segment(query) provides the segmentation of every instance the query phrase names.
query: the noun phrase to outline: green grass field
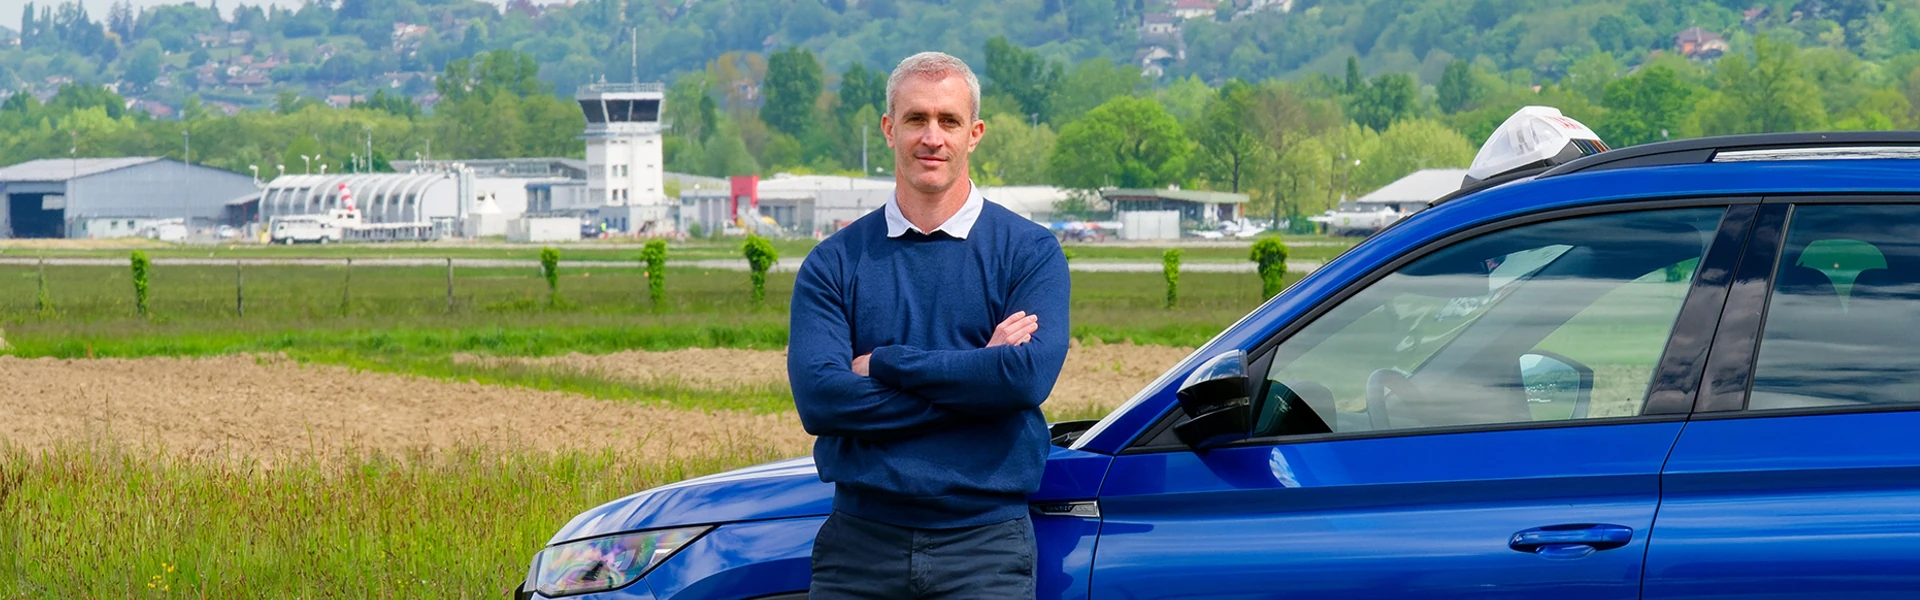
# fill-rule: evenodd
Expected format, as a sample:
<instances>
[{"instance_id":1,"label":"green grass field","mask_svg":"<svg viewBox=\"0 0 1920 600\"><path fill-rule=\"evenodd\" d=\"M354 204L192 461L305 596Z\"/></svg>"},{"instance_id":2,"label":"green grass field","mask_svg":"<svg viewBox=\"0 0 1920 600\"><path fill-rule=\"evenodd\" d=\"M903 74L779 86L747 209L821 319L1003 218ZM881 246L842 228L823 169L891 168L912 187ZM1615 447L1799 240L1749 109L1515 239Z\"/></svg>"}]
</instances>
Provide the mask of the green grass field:
<instances>
[{"instance_id":1,"label":"green grass field","mask_svg":"<svg viewBox=\"0 0 1920 600\"><path fill-rule=\"evenodd\" d=\"M49 266L45 279L54 314L45 316L37 309L38 274L33 266L0 265L0 326L17 356L83 356L203 355L250 351L342 350L475 353L523 356L702 346L769 348L783 347L792 273L770 273L766 304L753 306L746 272L670 269L666 305L656 310L645 297L645 275L637 269L562 269L559 304L550 301L544 280L532 269L458 269L453 280L454 307L448 309L445 268L309 266L257 266L244 269L244 317L236 309L236 275L234 267L155 266L150 281L151 318L137 318L130 271L122 267ZM1155 273L1074 273L1072 315L1075 336L1172 345L1198 345L1260 303L1259 283L1253 274L1183 273L1181 307L1164 310L1164 282Z\"/></svg>"}]
</instances>

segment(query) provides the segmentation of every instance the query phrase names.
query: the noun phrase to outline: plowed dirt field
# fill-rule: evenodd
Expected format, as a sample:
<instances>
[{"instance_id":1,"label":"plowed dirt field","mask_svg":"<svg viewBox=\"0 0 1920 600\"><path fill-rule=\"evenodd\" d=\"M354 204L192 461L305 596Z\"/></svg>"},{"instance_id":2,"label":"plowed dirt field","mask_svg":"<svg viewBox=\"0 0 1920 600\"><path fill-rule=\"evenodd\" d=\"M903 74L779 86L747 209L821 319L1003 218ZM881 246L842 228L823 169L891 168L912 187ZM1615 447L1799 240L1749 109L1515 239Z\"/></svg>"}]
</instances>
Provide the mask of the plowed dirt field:
<instances>
[{"instance_id":1,"label":"plowed dirt field","mask_svg":"<svg viewBox=\"0 0 1920 600\"><path fill-rule=\"evenodd\" d=\"M540 450L615 449L642 457L679 454L678 449L749 445L796 455L807 453L811 440L792 413L758 414L730 411L698 411L606 401L573 394L365 372L269 357L232 356L197 359L72 360L0 358L0 444L36 449L63 443L110 442L181 457L245 457L267 460L294 455L370 450L400 453L478 445ZM726 389L743 385L785 385L784 351L684 350L518 360L597 373L607 378L640 382L672 380L688 386ZM1091 345L1073 349L1048 409L1117 406L1191 350L1153 346Z\"/></svg>"}]
</instances>

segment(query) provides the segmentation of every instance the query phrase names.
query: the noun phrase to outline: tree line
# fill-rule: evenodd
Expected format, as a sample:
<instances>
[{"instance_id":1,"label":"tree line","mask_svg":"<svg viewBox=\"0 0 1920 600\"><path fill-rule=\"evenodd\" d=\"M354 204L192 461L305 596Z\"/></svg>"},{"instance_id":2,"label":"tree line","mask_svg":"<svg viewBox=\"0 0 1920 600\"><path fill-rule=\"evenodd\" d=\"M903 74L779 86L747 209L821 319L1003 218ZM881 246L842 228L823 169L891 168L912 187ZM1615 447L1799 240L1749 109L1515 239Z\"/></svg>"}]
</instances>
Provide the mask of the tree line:
<instances>
[{"instance_id":1,"label":"tree line","mask_svg":"<svg viewBox=\"0 0 1920 600\"><path fill-rule=\"evenodd\" d=\"M95 84L122 83L121 91L179 106L189 94L247 106L286 88L311 93L423 95L434 91L431 81L410 77L390 83L385 75L437 73L449 62L487 51L510 50L535 57L545 81L564 91L597 79L666 81L697 71L729 52L759 55L790 46L807 49L836 74L854 64L887 65L922 47L945 48L972 62L984 61L988 41L998 35L1057 64L1077 65L1100 58L1136 67L1140 50L1156 44L1185 56L1163 63L1166 82L1195 75L1216 88L1228 81L1294 80L1312 72L1337 73L1351 56L1369 73L1404 72L1431 84L1456 60L1496 74L1523 71L1536 81L1560 81L1584 59L1602 51L1631 66L1674 48L1676 34L1694 26L1726 37L1733 46L1749 45L1755 31L1791 37L1796 46L1835 48L1878 63L1920 50L1920 0L1631 0L1603 3L1557 0L1298 0L1287 2L1221 1L1215 14L1183 20L1176 41L1142 27L1145 17L1169 12L1172 0L731 0L673 1L581 0L565 3L470 0L320 0L291 7L212 1L135 8L125 0L114 1L103 17L72 0L44 0L23 5L18 46L0 48L0 90L43 84L48 76ZM264 92L207 89L183 68L284 55ZM397 34L396 23L419 27Z\"/></svg>"},{"instance_id":2,"label":"tree line","mask_svg":"<svg viewBox=\"0 0 1920 600\"><path fill-rule=\"evenodd\" d=\"M1788 29L1736 40L1715 62L1657 53L1630 65L1606 51L1573 62L1559 80L1540 81L1527 69L1500 71L1466 60L1450 61L1431 85L1411 72L1370 73L1352 56L1338 75L1312 74L1295 79L1228 79L1215 85L1193 75L1156 85L1134 68L1099 58L1068 64L996 36L984 43L979 64L988 134L972 160L974 180L984 185L1051 185L1090 191L1105 187L1205 189L1246 193L1256 214L1284 216L1315 213L1423 168L1464 167L1493 128L1523 105L1548 105L1592 126L1614 147L1705 135L1812 130L1913 129L1920 120L1920 53L1873 61L1831 44L1806 46ZM182 156L188 132L196 161L246 173L250 164L269 176L278 164L297 173L312 156L333 171L366 167L348 161L373 136L376 169L416 153L446 158L582 155L580 111L539 75L546 66L530 54L495 49L448 62L435 83L443 101L427 113L401 98L379 94L349 108L334 109L292 93L281 93L275 108L221 117L190 101L181 120L163 120L125 109L121 97L96 86L69 84L45 104L19 93L0 104L0 158L9 163L40 157L152 155ZM790 47L766 54L728 53L673 81L667 92L666 169L710 176L779 172L888 176L893 160L877 126L885 105L886 67L855 63L834 72L810 49ZM1071 203L1066 212L1093 208Z\"/></svg>"}]
</instances>

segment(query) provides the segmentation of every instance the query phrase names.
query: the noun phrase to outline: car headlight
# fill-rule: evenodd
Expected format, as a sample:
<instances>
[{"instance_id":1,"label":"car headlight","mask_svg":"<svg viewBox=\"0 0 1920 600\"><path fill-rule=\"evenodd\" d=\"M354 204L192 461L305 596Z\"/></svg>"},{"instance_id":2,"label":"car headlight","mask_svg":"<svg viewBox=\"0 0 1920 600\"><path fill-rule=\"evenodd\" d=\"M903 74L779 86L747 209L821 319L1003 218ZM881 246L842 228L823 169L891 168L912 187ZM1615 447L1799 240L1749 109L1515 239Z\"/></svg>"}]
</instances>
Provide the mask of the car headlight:
<instances>
[{"instance_id":1,"label":"car headlight","mask_svg":"<svg viewBox=\"0 0 1920 600\"><path fill-rule=\"evenodd\" d=\"M628 585L711 528L703 526L621 534L577 541L549 547L535 555L527 583L533 590L550 597L605 591Z\"/></svg>"}]
</instances>

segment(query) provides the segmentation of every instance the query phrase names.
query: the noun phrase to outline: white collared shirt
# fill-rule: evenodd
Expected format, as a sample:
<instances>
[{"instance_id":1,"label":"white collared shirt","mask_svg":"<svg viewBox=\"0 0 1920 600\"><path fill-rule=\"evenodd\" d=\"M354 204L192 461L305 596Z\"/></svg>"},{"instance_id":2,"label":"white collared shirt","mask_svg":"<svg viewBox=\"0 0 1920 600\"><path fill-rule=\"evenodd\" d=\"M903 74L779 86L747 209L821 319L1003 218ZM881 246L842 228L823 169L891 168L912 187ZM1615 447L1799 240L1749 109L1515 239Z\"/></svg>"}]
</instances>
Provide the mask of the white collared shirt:
<instances>
[{"instance_id":1,"label":"white collared shirt","mask_svg":"<svg viewBox=\"0 0 1920 600\"><path fill-rule=\"evenodd\" d=\"M970 192L968 198L959 211L932 230L943 232L958 239L966 239L983 209L985 200L978 187L969 179ZM922 231L908 220L900 210L896 194L884 205L884 215L887 227L887 238L897 238L903 236L909 230L926 235L931 235L932 231Z\"/></svg>"}]
</instances>

